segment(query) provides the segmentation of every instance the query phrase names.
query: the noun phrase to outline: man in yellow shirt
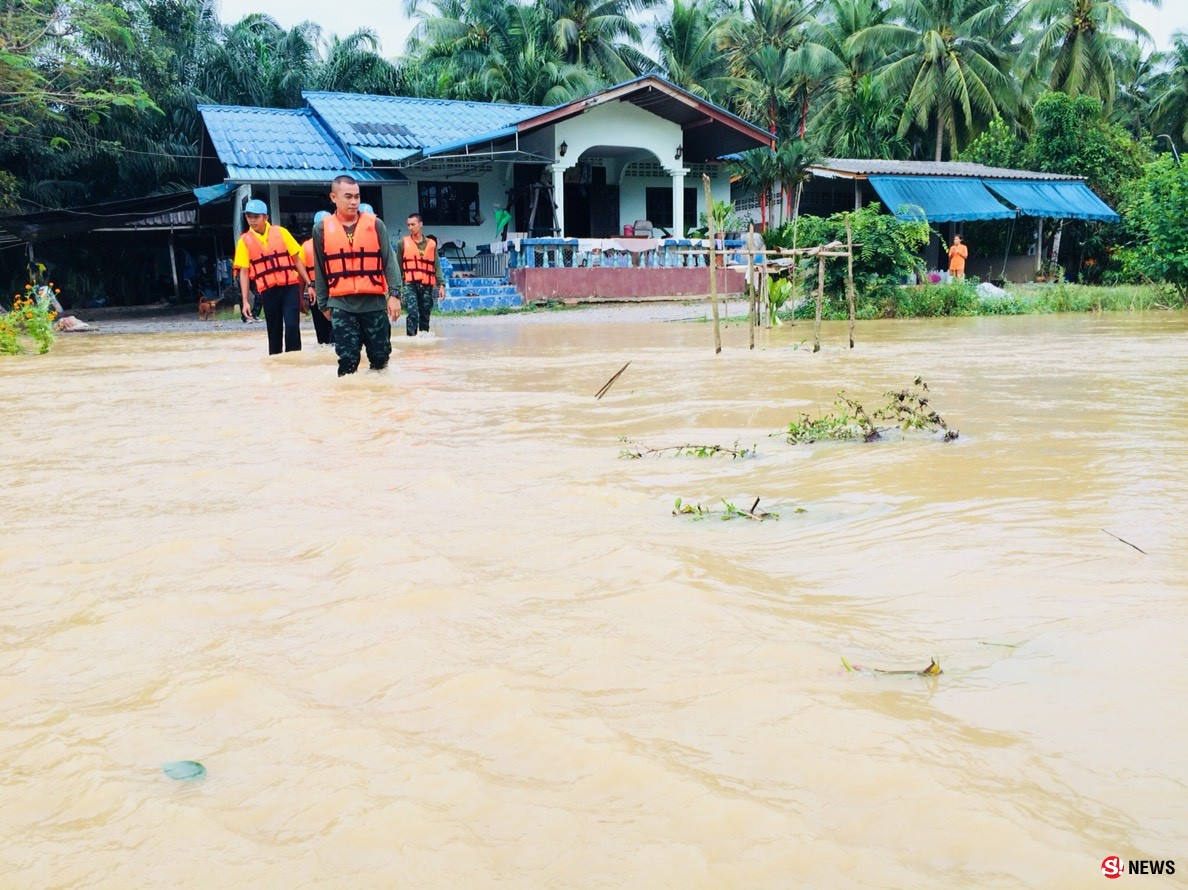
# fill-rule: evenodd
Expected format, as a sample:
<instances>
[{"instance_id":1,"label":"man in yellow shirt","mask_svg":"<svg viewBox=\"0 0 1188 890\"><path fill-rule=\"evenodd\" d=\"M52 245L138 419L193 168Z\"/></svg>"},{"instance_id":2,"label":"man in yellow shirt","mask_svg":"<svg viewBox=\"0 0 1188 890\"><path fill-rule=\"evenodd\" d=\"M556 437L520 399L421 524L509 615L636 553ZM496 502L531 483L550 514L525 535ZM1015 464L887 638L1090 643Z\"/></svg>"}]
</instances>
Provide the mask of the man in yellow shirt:
<instances>
[{"instance_id":1,"label":"man in yellow shirt","mask_svg":"<svg viewBox=\"0 0 1188 890\"><path fill-rule=\"evenodd\" d=\"M244 213L249 227L237 243L233 263L239 274L243 314L251 315L249 283L255 286L263 301L270 355L286 351L299 351L301 347L300 326L300 292L297 286L309 286L310 278L302 258L302 248L285 228L269 224L267 204L254 198L246 203Z\"/></svg>"}]
</instances>

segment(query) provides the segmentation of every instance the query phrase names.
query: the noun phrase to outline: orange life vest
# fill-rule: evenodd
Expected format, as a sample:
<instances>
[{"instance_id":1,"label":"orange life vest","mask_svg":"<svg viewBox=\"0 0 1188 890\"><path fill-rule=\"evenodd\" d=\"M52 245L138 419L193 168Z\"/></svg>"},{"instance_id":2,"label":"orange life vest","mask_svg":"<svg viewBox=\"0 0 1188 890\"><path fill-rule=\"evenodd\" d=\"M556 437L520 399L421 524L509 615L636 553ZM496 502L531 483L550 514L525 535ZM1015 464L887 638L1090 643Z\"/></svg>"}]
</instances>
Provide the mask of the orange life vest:
<instances>
[{"instance_id":1,"label":"orange life vest","mask_svg":"<svg viewBox=\"0 0 1188 890\"><path fill-rule=\"evenodd\" d=\"M335 214L323 220L323 242L325 261L325 273L330 298L369 294L386 294L387 286L374 216L369 214L359 214L354 229L353 241L348 238L342 223Z\"/></svg>"},{"instance_id":2,"label":"orange life vest","mask_svg":"<svg viewBox=\"0 0 1188 890\"><path fill-rule=\"evenodd\" d=\"M302 260L306 267L310 271L311 281L313 273L315 254L314 256L313 241L311 238L302 243Z\"/></svg>"},{"instance_id":3,"label":"orange life vest","mask_svg":"<svg viewBox=\"0 0 1188 890\"><path fill-rule=\"evenodd\" d=\"M436 243L433 239L426 239L423 252L417 245L411 236L405 236L403 240L402 259L402 274L405 282L432 285L436 283L436 259L435 255Z\"/></svg>"},{"instance_id":4,"label":"orange life vest","mask_svg":"<svg viewBox=\"0 0 1188 890\"><path fill-rule=\"evenodd\" d=\"M269 225L266 237L267 244L262 243L256 233L250 230L241 236L246 246L249 258L249 275L258 292L275 287L298 284L299 278L293 258L288 252L279 226Z\"/></svg>"}]
</instances>

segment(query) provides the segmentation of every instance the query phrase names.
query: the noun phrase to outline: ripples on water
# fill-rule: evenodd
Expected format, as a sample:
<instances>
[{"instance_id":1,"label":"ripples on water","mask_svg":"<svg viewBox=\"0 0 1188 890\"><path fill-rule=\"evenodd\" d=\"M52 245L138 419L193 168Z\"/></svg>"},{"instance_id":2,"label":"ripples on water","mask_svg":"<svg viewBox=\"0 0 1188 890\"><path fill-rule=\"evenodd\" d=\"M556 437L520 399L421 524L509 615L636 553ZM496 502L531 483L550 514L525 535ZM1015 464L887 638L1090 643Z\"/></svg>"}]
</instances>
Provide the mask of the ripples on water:
<instances>
[{"instance_id":1,"label":"ripples on water","mask_svg":"<svg viewBox=\"0 0 1188 890\"><path fill-rule=\"evenodd\" d=\"M715 359L707 324L579 324L568 313L553 324L447 323L433 346L398 340L390 372L337 381L326 350L266 359L262 336L107 336L64 340L50 357L0 362L4 416L0 628L0 887L1082 886L1099 879L1104 856L1184 860L1185 732L1186 332L1184 315L864 323L851 353L838 326L818 356L799 347L807 328L777 328L753 354L736 327ZM769 436L801 412L828 408L840 388L869 404L920 374L961 439L791 446ZM700 442L759 446L757 459L617 459L621 436L655 446ZM722 497L784 511L780 522L689 522L669 515L674 497L709 503ZM916 669L937 654L946 671L938 680L843 674L839 657L868 666ZM161 762L198 758L210 773L195 785L169 782ZM632 365L601 402L592 394L628 359Z\"/></svg>"}]
</instances>

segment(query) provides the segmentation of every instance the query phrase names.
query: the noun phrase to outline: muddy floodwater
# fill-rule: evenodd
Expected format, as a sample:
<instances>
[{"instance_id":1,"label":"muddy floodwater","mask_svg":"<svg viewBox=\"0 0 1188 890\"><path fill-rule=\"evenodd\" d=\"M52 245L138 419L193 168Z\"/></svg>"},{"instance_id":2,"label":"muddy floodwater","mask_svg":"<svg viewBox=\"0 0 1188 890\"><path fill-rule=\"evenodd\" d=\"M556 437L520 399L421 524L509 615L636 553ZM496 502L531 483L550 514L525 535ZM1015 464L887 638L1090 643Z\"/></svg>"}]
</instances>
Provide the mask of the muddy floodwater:
<instances>
[{"instance_id":1,"label":"muddy floodwater","mask_svg":"<svg viewBox=\"0 0 1188 890\"><path fill-rule=\"evenodd\" d=\"M805 324L763 332L749 353L744 326L728 327L716 358L709 324L565 312L529 319L444 320L432 344L398 338L390 370L338 380L326 349L267 358L263 333L75 336L43 358L0 359L0 888L1086 887L1102 884L1102 859L1175 860L1175 876L1141 878L1144 888L1186 883L1188 858L1188 316L1176 314L863 322L851 352L842 326L826 325L823 352L811 354ZM876 443L792 445L771 434L845 392L871 407L919 375L960 438L948 444L921 432ZM689 443L758 447L755 457L621 459L622 437L652 448ZM695 521L671 515L675 498L706 505L762 503L778 520ZM842 665L918 670L937 657L941 677L847 673ZM167 778L163 762L200 760L208 775L190 783ZM601 401L592 396L627 360L632 364Z\"/></svg>"}]
</instances>

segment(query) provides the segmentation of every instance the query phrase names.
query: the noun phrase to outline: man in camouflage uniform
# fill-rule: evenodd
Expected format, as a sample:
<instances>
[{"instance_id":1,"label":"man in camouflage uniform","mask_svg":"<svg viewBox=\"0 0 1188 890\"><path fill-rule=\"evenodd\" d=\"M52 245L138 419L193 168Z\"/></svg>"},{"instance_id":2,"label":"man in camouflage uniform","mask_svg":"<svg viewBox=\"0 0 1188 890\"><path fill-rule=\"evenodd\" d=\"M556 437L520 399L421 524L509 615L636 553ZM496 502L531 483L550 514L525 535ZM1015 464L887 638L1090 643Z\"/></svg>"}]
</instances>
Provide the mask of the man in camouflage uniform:
<instances>
[{"instance_id":1,"label":"man in camouflage uniform","mask_svg":"<svg viewBox=\"0 0 1188 890\"><path fill-rule=\"evenodd\" d=\"M372 370L381 370L387 366L391 352L391 324L398 320L401 313L400 289L401 275L383 220L373 216L362 217L359 212L360 192L357 181L348 176L339 176L333 182L330 197L337 211L315 225L312 233L317 310L332 320L335 349L339 359L338 373L340 377L356 372L364 347ZM350 277L343 276L343 268L359 269L366 266L368 272ZM366 234L367 242L356 243L356 234L369 231L374 225L374 236ZM327 257L327 231L337 246Z\"/></svg>"},{"instance_id":2,"label":"man in camouflage uniform","mask_svg":"<svg viewBox=\"0 0 1188 890\"><path fill-rule=\"evenodd\" d=\"M409 214L406 222L409 234L400 241L396 248L396 257L403 277L402 306L406 314L406 332L411 338L421 332L428 332L435 291L440 299L445 298L445 280L435 240L424 235L422 220L418 213ZM419 273L413 269L419 265L424 267Z\"/></svg>"}]
</instances>

